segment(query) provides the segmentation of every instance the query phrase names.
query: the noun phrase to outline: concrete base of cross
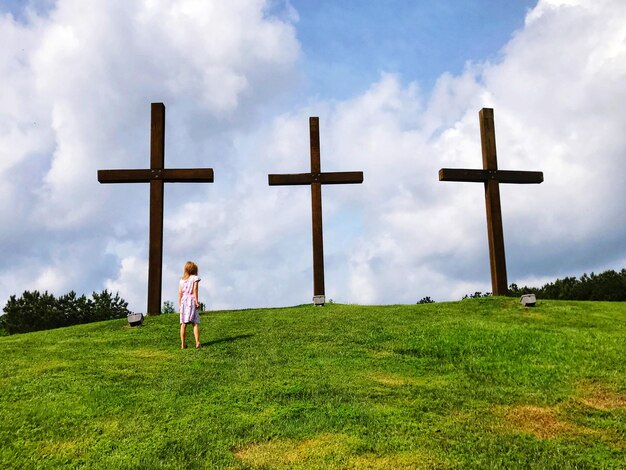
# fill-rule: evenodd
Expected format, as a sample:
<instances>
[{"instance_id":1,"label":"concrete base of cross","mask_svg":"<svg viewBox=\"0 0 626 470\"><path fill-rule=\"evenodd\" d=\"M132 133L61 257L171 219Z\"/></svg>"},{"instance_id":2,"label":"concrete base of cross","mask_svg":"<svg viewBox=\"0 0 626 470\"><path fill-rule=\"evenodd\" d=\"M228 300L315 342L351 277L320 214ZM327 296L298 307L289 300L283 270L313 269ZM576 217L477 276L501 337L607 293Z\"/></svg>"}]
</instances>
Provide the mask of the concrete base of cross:
<instances>
[{"instance_id":1,"label":"concrete base of cross","mask_svg":"<svg viewBox=\"0 0 626 470\"><path fill-rule=\"evenodd\" d=\"M521 296L520 301L521 304L526 307L534 307L536 304L536 298L535 294L526 294Z\"/></svg>"},{"instance_id":2,"label":"concrete base of cross","mask_svg":"<svg viewBox=\"0 0 626 470\"><path fill-rule=\"evenodd\" d=\"M316 295L313 297L313 301L314 305L319 306L324 306L325 302L325 295Z\"/></svg>"},{"instance_id":3,"label":"concrete base of cross","mask_svg":"<svg viewBox=\"0 0 626 470\"><path fill-rule=\"evenodd\" d=\"M127 315L128 322L131 327L141 326L143 322L145 316L141 313L131 313Z\"/></svg>"}]
</instances>

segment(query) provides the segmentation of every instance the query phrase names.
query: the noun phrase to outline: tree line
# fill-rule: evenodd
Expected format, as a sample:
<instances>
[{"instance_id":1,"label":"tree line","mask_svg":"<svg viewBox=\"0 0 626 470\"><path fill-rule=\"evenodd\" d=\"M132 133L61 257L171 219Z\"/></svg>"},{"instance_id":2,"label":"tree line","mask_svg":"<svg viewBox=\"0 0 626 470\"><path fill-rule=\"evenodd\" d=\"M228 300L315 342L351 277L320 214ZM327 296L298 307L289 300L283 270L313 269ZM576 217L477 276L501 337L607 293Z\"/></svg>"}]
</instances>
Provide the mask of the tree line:
<instances>
[{"instance_id":1,"label":"tree line","mask_svg":"<svg viewBox=\"0 0 626 470\"><path fill-rule=\"evenodd\" d=\"M540 299L563 300L615 301L626 301L626 268L619 272L608 270L599 274L583 274L579 279L575 277L568 277L551 282L539 287L532 287L526 286L520 287L516 284L511 284L508 290L508 297L520 297L525 294L533 293ZM492 293L473 292L475 293L465 295L462 300L490 297ZM425 297L416 303L421 304L435 302L429 297Z\"/></svg>"},{"instance_id":2,"label":"tree line","mask_svg":"<svg viewBox=\"0 0 626 470\"><path fill-rule=\"evenodd\" d=\"M31 332L119 318L124 318L130 313L127 302L118 295L105 290L100 293L93 292L92 298L88 298L84 295L79 296L73 291L58 298L46 291L42 294L37 291L25 291L21 297L11 296L4 308L4 315L0 316L0 329L9 334Z\"/></svg>"},{"instance_id":3,"label":"tree line","mask_svg":"<svg viewBox=\"0 0 626 470\"><path fill-rule=\"evenodd\" d=\"M619 272L610 270L597 274L591 273L590 275L584 274L579 278L573 277L566 277L547 284L539 288L524 286L520 288L515 284L511 284L509 291L509 296L519 296L529 293L533 293L540 299L569 300L612 301L626 301L626 269L623 269Z\"/></svg>"},{"instance_id":4,"label":"tree line","mask_svg":"<svg viewBox=\"0 0 626 470\"><path fill-rule=\"evenodd\" d=\"M88 298L84 295L78 296L74 291L57 298L46 291L42 294L37 291L25 291L21 297L11 296L4 308L4 315L0 316L0 333L4 331L9 334L29 332L126 317L130 313L127 302L116 293L115 295L105 290L99 294L93 291L92 298ZM518 286L512 283L509 289L509 295L516 297L532 292L540 299L607 301L626 301L626 268L619 272L610 270L597 274L583 274L580 278L568 277L548 283L541 287ZM173 303L167 301L164 306L164 313L175 312ZM464 298L477 298L491 295L477 292ZM434 303L430 297L425 297L417 303Z\"/></svg>"}]
</instances>

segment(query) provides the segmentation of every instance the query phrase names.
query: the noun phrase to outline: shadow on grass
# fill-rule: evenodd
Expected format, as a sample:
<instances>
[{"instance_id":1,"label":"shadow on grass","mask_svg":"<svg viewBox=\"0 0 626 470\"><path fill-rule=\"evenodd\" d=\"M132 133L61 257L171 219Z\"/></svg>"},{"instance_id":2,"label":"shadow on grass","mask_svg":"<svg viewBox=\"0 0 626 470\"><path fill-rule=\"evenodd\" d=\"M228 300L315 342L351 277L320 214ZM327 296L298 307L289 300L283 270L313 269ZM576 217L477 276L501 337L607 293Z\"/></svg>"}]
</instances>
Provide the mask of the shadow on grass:
<instances>
[{"instance_id":1,"label":"shadow on grass","mask_svg":"<svg viewBox=\"0 0 626 470\"><path fill-rule=\"evenodd\" d=\"M255 336L254 334L245 334L243 335L233 336L202 343L200 344L203 348L217 344L224 343L231 343L238 340L245 339Z\"/></svg>"}]
</instances>

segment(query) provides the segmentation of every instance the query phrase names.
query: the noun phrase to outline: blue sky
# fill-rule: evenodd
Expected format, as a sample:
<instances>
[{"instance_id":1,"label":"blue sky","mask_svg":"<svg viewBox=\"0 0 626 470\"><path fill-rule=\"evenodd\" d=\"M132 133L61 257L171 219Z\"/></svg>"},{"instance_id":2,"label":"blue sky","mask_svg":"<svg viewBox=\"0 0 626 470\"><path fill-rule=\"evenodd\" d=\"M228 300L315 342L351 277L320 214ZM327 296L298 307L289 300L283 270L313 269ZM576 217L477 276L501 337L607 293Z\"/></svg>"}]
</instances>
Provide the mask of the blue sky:
<instances>
[{"instance_id":1,"label":"blue sky","mask_svg":"<svg viewBox=\"0 0 626 470\"><path fill-rule=\"evenodd\" d=\"M417 80L426 91L430 90L439 76L445 72L456 74L461 73L467 61L497 60L502 46L507 43L514 31L522 27L526 12L537 2L525 0L502 1L494 0L458 1L454 0L424 1L389 0L384 2L368 0L334 1L330 0L314 1L300 0L291 2L298 13L297 36L302 45L304 62L303 68L309 93L333 99L342 99L364 91L378 76L381 71L396 73L411 80Z\"/></svg>"},{"instance_id":2,"label":"blue sky","mask_svg":"<svg viewBox=\"0 0 626 470\"><path fill-rule=\"evenodd\" d=\"M490 291L483 188L479 185L438 182L439 167L480 168L479 109L494 107L500 168L544 171L543 185L506 185L501 188L509 283L540 285L555 278L626 267L625 179L626 127L626 5L623 0L455 1L321 1L235 0L207 2L192 0L48 0L25 2L0 1L0 225L0 303L25 290L87 293L107 289L120 292L135 311L144 310L147 291L148 188L144 185L98 185L97 169L147 167L150 102L166 103L166 164L170 167L214 167L214 185L167 185L165 195L163 300L175 300L182 267L189 258L200 266L202 300L211 308L279 306L309 302L312 296L310 198L306 187L267 187L267 173L301 173L309 167L308 116L320 116L322 167L325 171L363 170L364 184L323 188L326 293L333 301L369 304L414 303L426 295L438 301L459 299L466 293Z\"/></svg>"}]
</instances>

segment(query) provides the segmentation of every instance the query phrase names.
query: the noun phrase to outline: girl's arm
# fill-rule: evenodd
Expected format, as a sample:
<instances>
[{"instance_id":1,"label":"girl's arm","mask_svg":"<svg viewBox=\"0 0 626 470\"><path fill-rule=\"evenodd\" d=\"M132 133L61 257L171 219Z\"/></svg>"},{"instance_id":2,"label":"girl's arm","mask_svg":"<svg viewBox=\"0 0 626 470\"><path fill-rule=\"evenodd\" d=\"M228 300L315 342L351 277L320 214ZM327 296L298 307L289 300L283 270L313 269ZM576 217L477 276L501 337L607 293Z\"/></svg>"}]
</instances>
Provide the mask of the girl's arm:
<instances>
[{"instance_id":1,"label":"girl's arm","mask_svg":"<svg viewBox=\"0 0 626 470\"><path fill-rule=\"evenodd\" d=\"M182 296L182 286L179 286L178 301L179 309L180 311Z\"/></svg>"},{"instance_id":2,"label":"girl's arm","mask_svg":"<svg viewBox=\"0 0 626 470\"><path fill-rule=\"evenodd\" d=\"M198 287L199 281L195 281L197 282L194 282L193 293L196 305L196 307L199 307L198 292Z\"/></svg>"}]
</instances>

